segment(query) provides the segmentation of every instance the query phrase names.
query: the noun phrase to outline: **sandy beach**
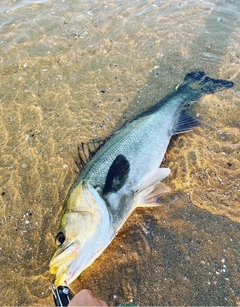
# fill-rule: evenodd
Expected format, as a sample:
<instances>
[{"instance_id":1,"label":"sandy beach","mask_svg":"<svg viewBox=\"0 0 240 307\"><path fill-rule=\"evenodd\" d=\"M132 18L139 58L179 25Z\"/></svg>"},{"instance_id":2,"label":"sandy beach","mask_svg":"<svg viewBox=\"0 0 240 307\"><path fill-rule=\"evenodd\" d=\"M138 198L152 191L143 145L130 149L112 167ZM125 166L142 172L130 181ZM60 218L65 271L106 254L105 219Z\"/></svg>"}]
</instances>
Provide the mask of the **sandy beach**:
<instances>
[{"instance_id":1,"label":"sandy beach","mask_svg":"<svg viewBox=\"0 0 240 307\"><path fill-rule=\"evenodd\" d=\"M1 32L0 65L0 138L1 144L0 167L0 283L2 292L0 302L2 306L54 306L50 286L53 277L49 274L49 262L54 250L54 239L57 234L60 214L65 197L76 176L77 145L81 142L88 142L93 139L104 139L129 120L156 103L174 90L188 72L203 69L208 76L234 81L235 85L232 89L211 95L206 95L191 111L203 122L200 127L189 133L173 137L162 166L171 168L171 175L163 182L171 188L171 193L163 197L160 207L136 210L104 253L70 285L75 293L84 288L91 289L93 293L113 306L127 303L156 306L240 306L240 133L239 129L240 107L240 4L238 0L220 1L215 0L203 1L86 1L11 1L3 0L0 7Z\"/></svg>"}]
</instances>

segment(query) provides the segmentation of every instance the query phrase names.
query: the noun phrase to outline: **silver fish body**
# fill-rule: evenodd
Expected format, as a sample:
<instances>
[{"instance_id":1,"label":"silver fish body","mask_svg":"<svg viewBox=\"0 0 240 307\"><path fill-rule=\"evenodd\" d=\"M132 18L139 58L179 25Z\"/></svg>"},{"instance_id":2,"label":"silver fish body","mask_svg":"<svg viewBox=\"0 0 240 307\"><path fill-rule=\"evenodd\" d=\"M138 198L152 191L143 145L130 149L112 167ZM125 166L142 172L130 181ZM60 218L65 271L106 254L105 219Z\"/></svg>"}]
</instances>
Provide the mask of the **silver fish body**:
<instances>
[{"instance_id":1,"label":"silver fish body","mask_svg":"<svg viewBox=\"0 0 240 307\"><path fill-rule=\"evenodd\" d=\"M213 93L233 86L232 82L221 80L216 80L205 76L204 72L196 72L186 75L183 83L171 94L154 106L141 114L112 135L81 172L68 193L62 215L62 222L59 232L64 234L64 242L58 246L50 264L51 272L56 274L57 284L70 282L74 279L99 256L112 240L122 225L137 206L148 206L157 205L158 195L169 190L161 181L170 173L170 169L159 168L163 159L171 138L175 134L182 133L190 130L199 125L198 121L187 113L187 107L207 93ZM74 211L82 214L87 207L83 203L89 203L89 197L85 197L80 204L76 205L78 197L71 196L77 194L88 194L91 189L96 205L96 212L104 211L97 219L98 227L94 228L92 236L86 240L82 237L80 241L87 241L79 247L80 251L76 255L68 264L69 269L62 263L63 255L68 248L69 244L67 226L68 222L63 216ZM84 250L88 249L87 255L83 256ZM77 241L77 234L73 234L74 240ZM99 246L94 247L91 245L98 245L94 242L99 242ZM78 223L76 218L74 223Z\"/></svg>"}]
</instances>

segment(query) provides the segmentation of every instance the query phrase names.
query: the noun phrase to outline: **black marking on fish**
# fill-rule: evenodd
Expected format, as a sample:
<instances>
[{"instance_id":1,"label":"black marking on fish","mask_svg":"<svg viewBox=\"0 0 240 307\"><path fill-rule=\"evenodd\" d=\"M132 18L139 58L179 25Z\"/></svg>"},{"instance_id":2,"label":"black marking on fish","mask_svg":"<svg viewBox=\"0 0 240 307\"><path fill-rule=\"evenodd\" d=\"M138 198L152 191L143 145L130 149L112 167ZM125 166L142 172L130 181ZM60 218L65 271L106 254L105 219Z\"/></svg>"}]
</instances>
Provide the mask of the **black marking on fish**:
<instances>
[{"instance_id":1,"label":"black marking on fish","mask_svg":"<svg viewBox=\"0 0 240 307\"><path fill-rule=\"evenodd\" d=\"M180 114L178 121L174 129L174 134L178 134L187 132L197 127L201 124L197 119L190 115L186 109L183 109Z\"/></svg>"},{"instance_id":2,"label":"black marking on fish","mask_svg":"<svg viewBox=\"0 0 240 307\"><path fill-rule=\"evenodd\" d=\"M110 167L110 168L107 175L105 185L103 190L103 194L111 193L115 193L122 188L126 181L128 177L130 170L130 165L128 161L125 156L121 155L118 155L115 159Z\"/></svg>"},{"instance_id":3,"label":"black marking on fish","mask_svg":"<svg viewBox=\"0 0 240 307\"><path fill-rule=\"evenodd\" d=\"M76 170L77 175L80 175L81 170L86 166L100 148L105 144L108 139L108 138L104 140L92 140L88 143L85 143L81 142L78 146L78 155L79 161L75 161L76 164L78 168L77 172Z\"/></svg>"}]
</instances>

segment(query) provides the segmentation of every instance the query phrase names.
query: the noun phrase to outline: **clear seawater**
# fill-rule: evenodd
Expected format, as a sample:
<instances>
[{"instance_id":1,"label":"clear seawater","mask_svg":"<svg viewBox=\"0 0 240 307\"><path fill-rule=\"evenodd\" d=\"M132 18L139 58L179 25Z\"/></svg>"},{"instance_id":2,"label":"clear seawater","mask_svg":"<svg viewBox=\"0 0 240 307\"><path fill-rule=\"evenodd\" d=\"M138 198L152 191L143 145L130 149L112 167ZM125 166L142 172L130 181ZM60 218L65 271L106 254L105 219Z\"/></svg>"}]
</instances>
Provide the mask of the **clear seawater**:
<instances>
[{"instance_id":1,"label":"clear seawater","mask_svg":"<svg viewBox=\"0 0 240 307\"><path fill-rule=\"evenodd\" d=\"M236 0L149 1L145 0L129 1L125 0L105 1L70 0L56 1L10 1L2 0L0 4L0 175L0 280L1 290L0 305L45 305L52 306L53 302L49 286L52 278L47 269L52 255L62 206L67 192L76 177L77 144L94 139L104 139L127 121L154 104L173 91L187 73L196 70L204 70L208 76L234 81L236 87L223 92L206 96L193 107L193 113L199 117L202 123L201 127L192 132L173 138L171 142L163 164L171 169L171 175L164 181L173 191L162 200L162 205L156 208L136 210L116 238L100 258L71 285L75 292L85 288L91 289L95 295L113 305L131 302L144 305L240 305L240 281L240 226L240 124L240 2Z\"/></svg>"}]
</instances>

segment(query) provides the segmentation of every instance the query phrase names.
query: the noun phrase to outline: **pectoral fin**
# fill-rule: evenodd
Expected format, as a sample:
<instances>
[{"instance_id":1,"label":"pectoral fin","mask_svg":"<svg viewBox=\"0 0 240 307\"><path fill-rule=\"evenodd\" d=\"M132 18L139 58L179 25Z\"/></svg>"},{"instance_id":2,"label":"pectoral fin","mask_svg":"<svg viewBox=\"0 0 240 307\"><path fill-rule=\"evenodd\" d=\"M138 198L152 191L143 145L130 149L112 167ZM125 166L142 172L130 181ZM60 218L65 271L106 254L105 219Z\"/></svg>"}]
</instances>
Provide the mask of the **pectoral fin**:
<instances>
[{"instance_id":1,"label":"pectoral fin","mask_svg":"<svg viewBox=\"0 0 240 307\"><path fill-rule=\"evenodd\" d=\"M135 207L156 206L160 205L159 200L159 195L170 192L171 189L161 182L164 178L168 176L170 172L170 169L166 168L160 168L155 171L149 174L142 183L138 191L135 195L134 200Z\"/></svg>"},{"instance_id":2,"label":"pectoral fin","mask_svg":"<svg viewBox=\"0 0 240 307\"><path fill-rule=\"evenodd\" d=\"M118 155L115 159L110 167L110 168L107 175L105 185L103 190L103 194L106 194L110 192L115 193L122 188L128 177L130 169L130 165L128 161L125 156L121 155Z\"/></svg>"}]
</instances>

